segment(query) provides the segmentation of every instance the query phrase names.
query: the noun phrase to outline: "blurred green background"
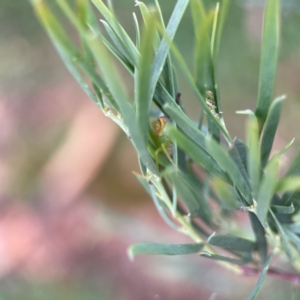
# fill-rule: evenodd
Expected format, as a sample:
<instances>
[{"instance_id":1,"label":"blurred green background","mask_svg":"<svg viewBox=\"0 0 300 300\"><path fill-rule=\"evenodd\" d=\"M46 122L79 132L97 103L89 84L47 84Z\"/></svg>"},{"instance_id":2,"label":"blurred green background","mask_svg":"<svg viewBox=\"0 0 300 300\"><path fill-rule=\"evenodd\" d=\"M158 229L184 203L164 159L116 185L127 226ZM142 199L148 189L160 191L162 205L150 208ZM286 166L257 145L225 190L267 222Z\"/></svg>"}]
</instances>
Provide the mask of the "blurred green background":
<instances>
[{"instance_id":1,"label":"blurred green background","mask_svg":"<svg viewBox=\"0 0 300 300\"><path fill-rule=\"evenodd\" d=\"M134 151L129 142L110 121L103 117L100 110L85 96L68 73L37 20L28 0L0 0L0 6L0 246L0 299L114 299L118 300L151 299L244 299L255 282L255 278L241 278L195 256L174 258L156 257L141 257L130 263L126 255L126 249L131 243L139 241L174 242L184 242L188 239L173 232L160 220L151 201L130 172L139 170ZM236 1L231 2L221 44L219 70L222 109L227 126L232 136L244 137L245 116L235 114L235 110L254 109L257 96L262 18L264 1ZM282 118L274 148L278 151L295 136L296 143L283 159L282 170L290 162L300 144L299 122L300 100L300 1L284 0L282 4L281 41L278 71L274 96L286 94ZM176 43L192 68L193 33L189 9L184 17L176 38ZM133 0L114 0L115 11L124 26L133 37L134 32L132 12L139 14ZM261 299L288 299L292 289L289 283L268 279L262 293ZM184 107L191 118L197 120L200 109L180 73L178 73L180 90ZM168 19L176 1L164 0L161 4L165 18ZM72 29L60 13L55 3L51 0L49 4L68 28L70 34L74 35ZM216 1L205 0L207 7L213 7ZM133 92L128 82L128 94Z\"/></svg>"}]
</instances>

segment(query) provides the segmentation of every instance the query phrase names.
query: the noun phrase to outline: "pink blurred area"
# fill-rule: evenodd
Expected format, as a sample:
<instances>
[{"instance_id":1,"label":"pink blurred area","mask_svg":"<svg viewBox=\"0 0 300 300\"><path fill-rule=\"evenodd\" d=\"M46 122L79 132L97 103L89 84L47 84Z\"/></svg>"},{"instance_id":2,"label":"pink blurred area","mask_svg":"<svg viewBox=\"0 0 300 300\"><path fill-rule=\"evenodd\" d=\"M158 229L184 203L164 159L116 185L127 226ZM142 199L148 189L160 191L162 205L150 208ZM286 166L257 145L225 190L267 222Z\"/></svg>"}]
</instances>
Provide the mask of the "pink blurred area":
<instances>
[{"instance_id":1,"label":"pink blurred area","mask_svg":"<svg viewBox=\"0 0 300 300\"><path fill-rule=\"evenodd\" d=\"M1 128L0 139L0 208L0 281L15 275L27 282L42 283L71 281L80 276L96 281L105 286L113 299L182 299L188 295L190 299L197 299L200 294L208 298L211 292L189 282L188 270L180 271L186 262L193 263L190 259L180 261L173 269L171 260L165 262L155 257L139 258L132 262L127 255L127 250L131 243L142 241L175 242L187 242L188 239L175 233L165 225L156 212L153 205L131 173L133 169L138 170L135 154L126 138L120 139L118 129L109 119L105 118L99 108L88 99L72 80L67 79L57 84L48 86L33 94L30 99L13 99L16 95L2 92L0 103ZM118 289L112 288L117 284Z\"/></svg>"},{"instance_id":2,"label":"pink blurred area","mask_svg":"<svg viewBox=\"0 0 300 300\"><path fill-rule=\"evenodd\" d=\"M132 243L147 241L167 243L182 243L191 242L188 238L167 227L158 214L151 200L136 180L131 171L139 171L136 155L131 144L112 121L106 118L101 111L81 90L66 70L32 12L28 1L18 1L4 0L6 11L0 18L0 23L6 26L0 36L6 42L0 45L0 240L0 299L3 285L11 281L15 290L17 281L37 287L53 283L66 286L71 282L93 288L95 296L87 299L99 299L96 292L103 291L108 296L100 299L125 300L158 299L163 300L244 299L255 283L256 278L242 278L196 255L181 257L140 256L130 262L126 251ZM242 92L231 102L232 95L225 97L224 113L228 120L237 120L234 111L247 108L252 96L244 93L244 87L240 83ZM280 68L279 80L285 88L293 84L299 90L294 72L299 74L299 67L291 68L291 61L287 60ZM276 149L280 149L294 136L295 126L285 124L279 129L284 137L276 140ZM247 27L253 38L253 43L257 42L260 29L256 25L257 15L248 12ZM245 127L229 121L229 129L239 136L243 134ZM296 121L299 113L296 108L284 113ZM31 299L21 293L21 297L9 296L5 299ZM126 9L130 17L134 6L133 2ZM195 110L191 103L187 103L187 110ZM77 299L81 298L60 296L60 299ZM190 45L185 39L180 45ZM285 76L292 80L284 81Z\"/></svg>"}]
</instances>

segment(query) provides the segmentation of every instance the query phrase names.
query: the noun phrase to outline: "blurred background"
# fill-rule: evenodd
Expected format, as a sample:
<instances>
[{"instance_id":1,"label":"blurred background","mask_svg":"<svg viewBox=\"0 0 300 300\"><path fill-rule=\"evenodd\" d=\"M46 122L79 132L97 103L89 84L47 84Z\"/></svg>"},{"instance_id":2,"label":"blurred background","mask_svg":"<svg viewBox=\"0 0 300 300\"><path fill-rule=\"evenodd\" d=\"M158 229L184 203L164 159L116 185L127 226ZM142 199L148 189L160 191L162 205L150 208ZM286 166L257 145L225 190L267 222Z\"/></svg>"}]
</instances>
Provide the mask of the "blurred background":
<instances>
[{"instance_id":1,"label":"blurred background","mask_svg":"<svg viewBox=\"0 0 300 300\"><path fill-rule=\"evenodd\" d=\"M0 300L71 299L131 300L150 299L244 299L256 282L256 278L250 277L241 278L197 256L179 257L137 257L133 262L129 261L126 252L128 246L134 242L147 241L171 243L183 243L189 240L168 228L159 217L151 200L133 176L132 171L139 171L135 153L129 141L112 122L104 117L101 112L80 89L68 73L34 14L29 2L25 0L0 0L0 249ZM251 1L233 0L230 6L220 52L219 74L222 106L225 120L232 136L244 137L245 116L235 114L235 110L254 109L257 95L262 18L264 0ZM278 151L295 136L296 142L284 158L282 165L283 171L293 158L300 143L299 121L300 111L300 1L283 0L280 57L274 96L286 94L282 118L274 149ZM193 34L190 13L187 9L175 40L192 67ZM267 279L260 299L290 299L291 284L277 280ZM133 0L113 0L115 10L125 28L133 35L132 11L139 14ZM182 77L178 73L183 103L190 117L197 120L200 109ZM160 0L166 22L175 4L175 0ZM61 17L54 0L48 3ZM216 1L206 0L207 7L213 5Z\"/></svg>"}]
</instances>

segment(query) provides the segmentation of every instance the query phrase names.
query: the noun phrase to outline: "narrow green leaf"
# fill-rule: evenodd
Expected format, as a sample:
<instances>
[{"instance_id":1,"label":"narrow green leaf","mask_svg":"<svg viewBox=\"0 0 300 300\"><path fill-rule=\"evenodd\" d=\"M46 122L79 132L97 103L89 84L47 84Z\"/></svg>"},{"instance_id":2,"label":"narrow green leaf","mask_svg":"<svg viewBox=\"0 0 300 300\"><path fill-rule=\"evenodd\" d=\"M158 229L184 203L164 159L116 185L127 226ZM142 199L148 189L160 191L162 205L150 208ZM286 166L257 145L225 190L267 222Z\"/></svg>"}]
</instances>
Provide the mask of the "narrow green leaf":
<instances>
[{"instance_id":1,"label":"narrow green leaf","mask_svg":"<svg viewBox=\"0 0 300 300\"><path fill-rule=\"evenodd\" d=\"M300 237L292 231L289 229L285 227L284 226L284 231L288 237L291 242L295 245L298 251L300 250Z\"/></svg>"},{"instance_id":2,"label":"narrow green leaf","mask_svg":"<svg viewBox=\"0 0 300 300\"><path fill-rule=\"evenodd\" d=\"M295 139L294 137L291 141L278 152L273 155L271 159L271 160L274 159L280 158L287 150L291 147L295 140Z\"/></svg>"},{"instance_id":3,"label":"narrow green leaf","mask_svg":"<svg viewBox=\"0 0 300 300\"><path fill-rule=\"evenodd\" d=\"M284 226L287 227L292 231L297 234L300 234L300 224L288 224Z\"/></svg>"},{"instance_id":4,"label":"narrow green leaf","mask_svg":"<svg viewBox=\"0 0 300 300\"><path fill-rule=\"evenodd\" d=\"M256 250L256 246L255 242L239 237L227 235L219 235L215 234L210 237L209 238L207 242L211 245L217 246L226 249L234 251L249 252Z\"/></svg>"},{"instance_id":5,"label":"narrow green leaf","mask_svg":"<svg viewBox=\"0 0 300 300\"><path fill-rule=\"evenodd\" d=\"M104 20L100 20L100 21L103 25L108 35L118 51L127 61L131 61L130 57L126 52L125 48L120 40L118 36L113 30L109 24L105 21Z\"/></svg>"},{"instance_id":6,"label":"narrow green leaf","mask_svg":"<svg viewBox=\"0 0 300 300\"><path fill-rule=\"evenodd\" d=\"M293 204L289 206L287 206L271 205L271 208L274 213L279 214L292 214L295 210L294 206L293 205Z\"/></svg>"},{"instance_id":7,"label":"narrow green leaf","mask_svg":"<svg viewBox=\"0 0 300 300\"><path fill-rule=\"evenodd\" d=\"M93 32L98 33L100 32L99 27L98 21L93 11L91 4L89 0L77 0L79 11L83 12L84 18L84 21L87 27L91 28ZM79 14L79 18L83 16L80 16Z\"/></svg>"},{"instance_id":8,"label":"narrow green leaf","mask_svg":"<svg viewBox=\"0 0 300 300\"><path fill-rule=\"evenodd\" d=\"M283 179L287 178L291 176L295 176L300 175L300 150L298 150L296 157L295 157L293 162L291 166L285 175ZM282 197L282 201L285 205L286 204L292 199L294 193L292 192L286 192Z\"/></svg>"},{"instance_id":9,"label":"narrow green leaf","mask_svg":"<svg viewBox=\"0 0 300 300\"><path fill-rule=\"evenodd\" d=\"M292 296L291 300L296 300L300 299L300 289L298 285L294 285L296 286L293 286Z\"/></svg>"},{"instance_id":10,"label":"narrow green leaf","mask_svg":"<svg viewBox=\"0 0 300 300\"><path fill-rule=\"evenodd\" d=\"M140 40L141 40L140 35L140 30L138 20L135 13L133 13L133 18L135 27L136 35L136 47L139 51L140 49L140 43L141 45Z\"/></svg>"},{"instance_id":11,"label":"narrow green leaf","mask_svg":"<svg viewBox=\"0 0 300 300\"><path fill-rule=\"evenodd\" d=\"M300 189L300 176L294 176L292 177L287 177L279 181L278 182L276 186L276 191L285 192L292 192L299 191Z\"/></svg>"},{"instance_id":12,"label":"narrow green leaf","mask_svg":"<svg viewBox=\"0 0 300 300\"><path fill-rule=\"evenodd\" d=\"M216 84L215 80L214 67L212 57L212 50L211 48L214 41L210 39L210 33L213 26L214 16L213 14L203 17L205 13L204 10L203 5L197 0L195 5L191 6L192 10L196 8L196 12L192 12L196 37L196 42L194 54L195 78L195 83L202 96L206 97L207 93L211 93L213 102L212 107L208 106L207 101L205 104L211 111L216 117L219 112L219 108L216 90L215 91ZM207 114L208 124L208 129L212 136L219 142L220 136L220 132L213 119ZM203 18L199 20L194 19L201 17Z\"/></svg>"},{"instance_id":13,"label":"narrow green leaf","mask_svg":"<svg viewBox=\"0 0 300 300\"><path fill-rule=\"evenodd\" d=\"M106 7L102 0L91 0L96 7L104 17L107 21L108 23L116 33L118 35L124 46L124 49L129 57L130 57L130 63L135 66L138 60L139 53L138 52L135 46L130 38L124 29L121 25L116 19L116 18L112 12Z\"/></svg>"},{"instance_id":14,"label":"narrow green leaf","mask_svg":"<svg viewBox=\"0 0 300 300\"><path fill-rule=\"evenodd\" d=\"M247 202L247 203L251 205L252 204L252 200L251 191L241 172L238 167L228 154L225 149L212 139L208 139L207 142L207 149L211 156L216 160L223 170L227 172L233 183L239 190Z\"/></svg>"},{"instance_id":15,"label":"narrow green leaf","mask_svg":"<svg viewBox=\"0 0 300 300\"><path fill-rule=\"evenodd\" d=\"M257 199L261 174L260 154L259 139L259 130L258 123L255 116L254 115L250 115L249 117L247 129L247 142L249 150L248 159L248 171L251 183L252 190L254 199Z\"/></svg>"},{"instance_id":16,"label":"narrow green leaf","mask_svg":"<svg viewBox=\"0 0 300 300\"><path fill-rule=\"evenodd\" d=\"M46 5L43 1L33 1L34 7L37 15L50 37L56 49L60 55L66 66L71 74L81 87L92 100L98 104L98 100L94 93L91 90L88 85L83 78L77 68L80 65L89 75L93 74L92 78L94 79L97 84L104 88L104 84L100 77L93 71L83 59L81 55L70 39L68 37L63 29L54 17ZM105 93L109 93L106 87ZM113 99L109 99L113 101Z\"/></svg>"},{"instance_id":17,"label":"narrow green leaf","mask_svg":"<svg viewBox=\"0 0 300 300\"><path fill-rule=\"evenodd\" d=\"M264 24L262 44L261 54L260 71L258 98L257 105L255 113L258 119L261 131L265 122L270 105L273 92L277 62L279 42L279 18L280 0L268 0L266 5L264 17Z\"/></svg>"},{"instance_id":18,"label":"narrow green leaf","mask_svg":"<svg viewBox=\"0 0 300 300\"><path fill-rule=\"evenodd\" d=\"M228 143L231 143L231 139L229 134L221 117L220 116L211 111L211 110L208 106L205 99L203 97L199 91L192 76L186 63L180 52L174 44L167 37L165 32L161 32L164 34L164 38L166 39L170 46L175 58L183 72L183 74L186 78L196 97L199 101L206 114L210 117L208 118L211 119L223 134Z\"/></svg>"},{"instance_id":19,"label":"narrow green leaf","mask_svg":"<svg viewBox=\"0 0 300 300\"><path fill-rule=\"evenodd\" d=\"M178 231L182 231L181 230L174 222L169 216L166 212L165 207L167 205L157 198L157 191L153 185L154 184L150 183L147 182L150 192L151 197L154 203L157 210L164 221L172 228ZM143 178L144 182L147 181L145 178ZM140 178L139 181L141 180ZM145 182L144 184L146 184Z\"/></svg>"},{"instance_id":20,"label":"narrow green leaf","mask_svg":"<svg viewBox=\"0 0 300 300\"><path fill-rule=\"evenodd\" d=\"M264 228L258 218L256 214L252 212L248 212L249 217L251 224L252 229L255 235L256 239L257 246L259 255L260 255L261 260L261 264L264 264L266 261L267 257L268 243L267 245L266 233Z\"/></svg>"},{"instance_id":21,"label":"narrow green leaf","mask_svg":"<svg viewBox=\"0 0 300 300\"><path fill-rule=\"evenodd\" d=\"M246 259L240 259L232 258L215 254L213 254L206 252L202 252L201 251L200 256L215 260L228 262L233 264L242 265L249 263L252 260L250 256Z\"/></svg>"},{"instance_id":22,"label":"narrow green leaf","mask_svg":"<svg viewBox=\"0 0 300 300\"><path fill-rule=\"evenodd\" d=\"M217 25L216 35L214 44L213 59L216 68L217 61L219 54L220 47L222 34L229 7L230 1L231 0L223 0L222 2L221 0L220 8Z\"/></svg>"},{"instance_id":23,"label":"narrow green leaf","mask_svg":"<svg viewBox=\"0 0 300 300\"><path fill-rule=\"evenodd\" d=\"M169 244L149 243L139 243L131 246L128 250L128 254L131 260L135 257L134 256L142 254L155 255L180 255L193 254L198 252L202 249L204 245L203 243L193 244Z\"/></svg>"},{"instance_id":24,"label":"narrow green leaf","mask_svg":"<svg viewBox=\"0 0 300 300\"><path fill-rule=\"evenodd\" d=\"M137 5L140 9L142 17L145 24L145 19L146 21L148 17L149 19L150 14L150 10L149 12L148 8L143 2L139 1ZM160 38L157 30L155 30L155 36L153 40L153 49L156 51L158 47L160 42Z\"/></svg>"},{"instance_id":25,"label":"narrow green leaf","mask_svg":"<svg viewBox=\"0 0 300 300\"><path fill-rule=\"evenodd\" d=\"M179 148L186 152L190 157L207 171L225 180L229 179L226 174L220 167L212 157L210 156L190 140L183 134L170 125L167 125L164 130L164 132L168 137L176 142Z\"/></svg>"},{"instance_id":26,"label":"narrow green leaf","mask_svg":"<svg viewBox=\"0 0 300 300\"><path fill-rule=\"evenodd\" d=\"M190 188L188 184L177 170L174 169L174 167L169 167L163 172L163 176L167 178L176 188L181 199L186 206L190 214L193 215L197 214L200 208L200 205L197 200L195 196Z\"/></svg>"},{"instance_id":27,"label":"narrow green leaf","mask_svg":"<svg viewBox=\"0 0 300 300\"><path fill-rule=\"evenodd\" d=\"M212 29L211 38L211 55L213 58L214 54L215 46L216 33L218 21L219 16L220 4L221 3L217 2L216 7L214 13L214 17Z\"/></svg>"},{"instance_id":28,"label":"narrow green leaf","mask_svg":"<svg viewBox=\"0 0 300 300\"><path fill-rule=\"evenodd\" d=\"M191 0L190 3L192 17L193 21L194 31L196 39L199 37L198 32L198 31L206 20L206 13L205 8L202 1L200 0Z\"/></svg>"},{"instance_id":29,"label":"narrow green leaf","mask_svg":"<svg viewBox=\"0 0 300 300\"><path fill-rule=\"evenodd\" d=\"M257 205L255 209L256 215L257 213L258 218L264 227L268 226L266 220L268 211L270 206L271 200L276 190L276 185L278 180L279 162L278 160L274 160L267 165L265 175L263 178L259 188L257 200Z\"/></svg>"},{"instance_id":30,"label":"narrow green leaf","mask_svg":"<svg viewBox=\"0 0 300 300\"><path fill-rule=\"evenodd\" d=\"M122 50L121 52L114 47L102 34L98 27L98 24L96 20L92 20L87 24L83 25L78 21L78 17L74 13L68 4L66 0L56 0L66 15L74 26L85 40L84 42L86 45L86 41L87 31L88 33L90 28L95 35L97 35L110 51L123 65L129 72L129 73L133 73L133 65L126 58L122 53L126 53L118 41L117 43ZM88 13L87 11L87 15L93 14L91 6ZM93 76L89 74L89 76L93 78ZM86 1L84 0L78 0L81 1ZM109 25L106 23L107 27ZM112 32L114 30L110 29ZM118 37L115 39L118 40ZM94 17L88 16L92 18Z\"/></svg>"},{"instance_id":31,"label":"narrow green leaf","mask_svg":"<svg viewBox=\"0 0 300 300\"><path fill-rule=\"evenodd\" d=\"M156 86L164 66L167 57L169 53L169 49L170 47L168 42L164 38L161 42L157 50L153 63L151 82L150 89L149 98L152 99L155 91ZM188 4L190 0L178 0L170 18L169 22L166 29L166 33L170 40L172 41L174 37L180 22Z\"/></svg>"},{"instance_id":32,"label":"narrow green leaf","mask_svg":"<svg viewBox=\"0 0 300 300\"><path fill-rule=\"evenodd\" d=\"M150 96L150 86L152 70L152 66L154 55L153 48L148 46L153 42L155 30L155 23L157 17L155 13L154 13L149 15L145 21L145 28L142 36L140 56L138 62L137 70L138 74L135 81L136 93L135 99L136 105L136 115L137 123L141 131L144 138L144 142L147 143L149 131L149 120L150 108L152 101L152 96Z\"/></svg>"},{"instance_id":33,"label":"narrow green leaf","mask_svg":"<svg viewBox=\"0 0 300 300\"><path fill-rule=\"evenodd\" d=\"M135 118L135 112L126 95L120 79L116 70L115 70L113 62L108 52L103 43L94 37L89 40L89 44L100 69L114 98L117 102L120 108L121 114L124 119L129 131L129 136L135 147L141 160L142 160L145 166L153 173L157 175L156 168L151 156L148 151L147 147L142 134L136 123Z\"/></svg>"},{"instance_id":34,"label":"narrow green leaf","mask_svg":"<svg viewBox=\"0 0 300 300\"><path fill-rule=\"evenodd\" d=\"M277 129L279 123L282 106L282 103L285 98L285 96L281 96L281 97L276 98L272 104L271 105L269 110L264 128L261 144L261 159L262 169L266 166L269 159L272 147Z\"/></svg>"},{"instance_id":35,"label":"narrow green leaf","mask_svg":"<svg viewBox=\"0 0 300 300\"><path fill-rule=\"evenodd\" d=\"M213 63L211 53L211 48L209 35L212 27L213 19L213 14L204 17L204 9L202 4L198 0L191 2L199 2L195 5L190 6L193 10L195 8L198 10L193 13L192 12L193 18L196 37L196 43L194 55L195 77L196 84L201 94L205 96L207 91L211 91L214 95L214 86ZM199 20L195 20L196 17Z\"/></svg>"},{"instance_id":36,"label":"narrow green leaf","mask_svg":"<svg viewBox=\"0 0 300 300\"><path fill-rule=\"evenodd\" d=\"M199 186L195 185L192 181L190 177L175 169L174 166L169 166L163 173L163 177L166 177L172 184L176 189L180 198L187 209L190 216L198 216L204 221L206 225L210 226L214 226L214 220L212 215L211 210L208 204L203 197L203 196L199 190Z\"/></svg>"},{"instance_id":37,"label":"narrow green leaf","mask_svg":"<svg viewBox=\"0 0 300 300\"><path fill-rule=\"evenodd\" d=\"M233 210L235 210L241 207L242 205L239 200L239 198L234 188L225 182L217 178L213 178L211 182L212 182L212 186L214 189L217 195L220 200L220 204L221 204L223 208Z\"/></svg>"},{"instance_id":38,"label":"narrow green leaf","mask_svg":"<svg viewBox=\"0 0 300 300\"><path fill-rule=\"evenodd\" d=\"M284 250L287 256L290 260L291 261L293 261L292 250L291 251L291 246L284 230L277 218L274 214L271 209L269 211L272 218L275 223L275 225L280 235L281 239L281 243Z\"/></svg>"},{"instance_id":39,"label":"narrow green leaf","mask_svg":"<svg viewBox=\"0 0 300 300\"><path fill-rule=\"evenodd\" d=\"M264 266L257 282L254 288L251 293L247 299L248 300L253 300L257 299L258 294L261 288L268 271L273 255L273 254L274 253L270 254L266 261L265 265Z\"/></svg>"}]
</instances>

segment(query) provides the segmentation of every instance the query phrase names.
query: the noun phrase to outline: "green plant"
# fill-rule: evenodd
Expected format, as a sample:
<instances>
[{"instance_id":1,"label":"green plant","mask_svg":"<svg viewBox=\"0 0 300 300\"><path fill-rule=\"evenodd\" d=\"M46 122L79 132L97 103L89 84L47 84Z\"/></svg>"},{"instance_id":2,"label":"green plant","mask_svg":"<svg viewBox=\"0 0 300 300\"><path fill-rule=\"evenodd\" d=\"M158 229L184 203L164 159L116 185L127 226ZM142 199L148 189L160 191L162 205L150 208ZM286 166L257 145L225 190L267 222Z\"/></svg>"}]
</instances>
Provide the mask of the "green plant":
<instances>
[{"instance_id":1,"label":"green plant","mask_svg":"<svg viewBox=\"0 0 300 300\"><path fill-rule=\"evenodd\" d=\"M104 114L120 126L135 147L140 164L141 174L134 174L151 196L162 218L174 229L190 236L194 243L181 245L146 243L133 245L129 250L130 257L139 254L161 254L174 255L196 253L213 260L241 274L261 274L257 284L249 298L255 299L267 273L298 283L300 276L269 268L273 255L286 256L296 270L300 270L299 250L300 246L300 224L296 222L299 216L300 198L298 191L300 187L300 151L284 177L279 179L279 163L281 155L291 146L293 141L278 153L270 157L272 147L279 121L284 95L271 102L276 68L279 39L279 0L268 0L265 11L258 98L255 113L249 110L238 112L248 115L246 142L231 138L222 115L217 76L217 63L223 27L229 2L225 0L213 10L207 10L200 0L178 0L166 27L158 1L150 8L141 2L135 1L141 12L144 25L140 26L137 17L133 14L136 33L135 44L130 38L116 17L110 0L107 7L101 0L76 0L76 11L64 0L56 1L78 32L81 43L80 50L72 41L60 23L50 11L44 0L32 0L37 14L70 72L88 95L102 110ZM175 33L189 4L191 8L195 35L194 56L194 71L190 71L182 55L173 42ZM198 124L190 120L184 112L178 89L176 74L179 70L185 77L187 82L200 104L202 111ZM228 222L235 220L235 213L241 209L250 220L255 240L246 239L233 228L228 226ZM133 78L134 96L131 100L126 93L115 65L117 59ZM91 1L105 20L101 20L106 35L100 30ZM159 127L150 125L158 118ZM208 126L202 125L205 118Z\"/></svg>"}]
</instances>

